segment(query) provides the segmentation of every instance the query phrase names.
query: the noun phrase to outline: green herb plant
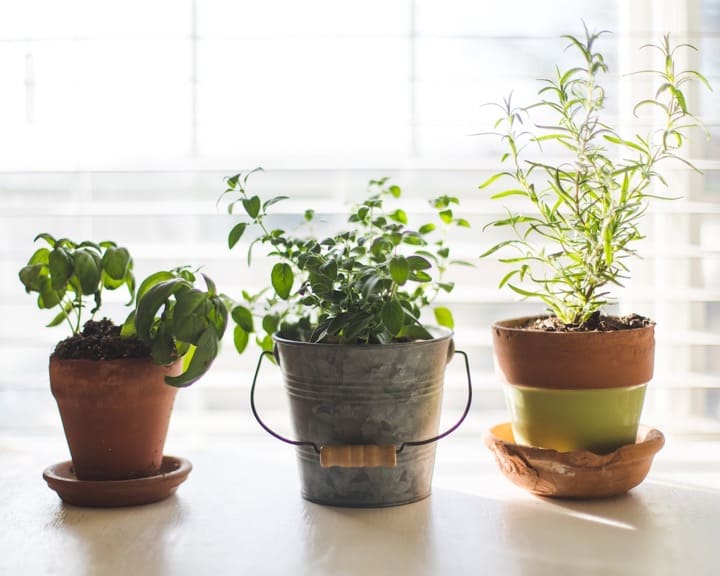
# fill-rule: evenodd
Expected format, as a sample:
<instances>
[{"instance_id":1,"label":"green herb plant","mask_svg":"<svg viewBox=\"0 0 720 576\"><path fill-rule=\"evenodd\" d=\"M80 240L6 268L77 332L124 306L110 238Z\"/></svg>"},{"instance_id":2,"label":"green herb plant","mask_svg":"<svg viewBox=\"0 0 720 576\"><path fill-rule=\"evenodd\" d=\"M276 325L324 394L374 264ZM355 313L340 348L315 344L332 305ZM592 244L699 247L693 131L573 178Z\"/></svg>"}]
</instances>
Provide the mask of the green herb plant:
<instances>
[{"instance_id":1,"label":"green herb plant","mask_svg":"<svg viewBox=\"0 0 720 576\"><path fill-rule=\"evenodd\" d=\"M695 169L693 165L677 154L686 142L688 130L702 125L688 108L685 90L688 84L698 81L710 88L706 79L696 70L679 70L674 59L678 49L695 49L688 44L672 45L667 34L660 43L642 47L660 52L665 65L660 69L637 72L657 79L658 86L654 96L634 104L633 113L646 109L662 116L662 128L643 136L638 134L626 139L600 117L607 99L601 81L608 68L602 53L596 49L596 42L606 32L590 33L586 26L584 39L564 35L579 55L582 63L567 70L556 69L555 77L543 80L538 101L526 107L514 107L511 95L501 104L493 104L503 110L492 134L500 138L506 150L500 159L509 167L494 174L479 187L483 190L499 180L507 186L493 195L493 199L521 198L523 209L507 209L507 215L485 226L509 228L514 236L494 245L481 256L486 257L506 248L515 249L515 254L503 251L499 260L512 266L500 283L522 296L541 300L558 319L566 325L583 326L612 300L608 285L621 286L629 271L626 260L635 253L634 244L643 237L639 224L653 195L651 186L655 181L668 185L659 171L659 165L669 160L678 160ZM557 143L571 155L549 164L541 146L547 142ZM553 119L548 123L527 129L535 112L541 112Z\"/></svg>"},{"instance_id":2,"label":"green herb plant","mask_svg":"<svg viewBox=\"0 0 720 576\"><path fill-rule=\"evenodd\" d=\"M183 371L178 377L166 377L166 383L179 387L189 386L206 373L218 354L220 343L225 332L228 319L228 311L223 298L218 292L212 279L201 273L207 289L203 290L194 287L198 276L186 266L167 271L156 272L142 282L137 292L137 305L127 318L121 330L121 335L128 337L134 335L150 346L153 361L159 364L167 364L179 357L183 357Z\"/></svg>"},{"instance_id":3,"label":"green herb plant","mask_svg":"<svg viewBox=\"0 0 720 576\"><path fill-rule=\"evenodd\" d=\"M268 247L268 255L276 260L271 271L269 286L258 295L243 294L245 302L234 307L231 314L235 324L235 344L239 351L245 350L251 333L258 333L257 341L265 350L272 347L271 334L276 332L289 339L323 343L372 344L433 338L421 319L422 311L432 306L439 294L452 292L454 284L443 279L448 267L456 261L450 259L450 248L446 240L447 231L451 226L467 227L470 223L455 216L453 209L459 200L448 195L430 201L437 218L416 228L409 227L407 213L398 206L387 206L400 198L402 189L385 178L370 181L367 198L350 211L345 229L325 238L304 237L270 226L269 208L287 197L274 197L264 201L247 191L247 179L251 172L238 174L227 179L228 212L242 206L244 218L229 231L228 243L231 250L250 227L258 233L247 250L249 264L254 246L259 243ZM452 313L445 306L434 306L434 315L436 324L452 329L454 325ZM305 222L313 221L314 210L305 211ZM257 320L263 325L261 330L255 326Z\"/></svg>"},{"instance_id":4,"label":"green herb plant","mask_svg":"<svg viewBox=\"0 0 720 576\"><path fill-rule=\"evenodd\" d=\"M60 309L48 326L52 327L67 321L73 335L80 335L84 314L91 298L94 306L88 312L90 321L101 308L103 289L114 290L126 285L130 295L128 306L136 304L123 324L120 333L122 338L138 338L150 348L152 360L158 364L167 365L182 357L184 366L182 374L176 377L166 377L167 383L178 387L189 386L207 371L217 355L220 341L226 329L228 314L223 298L218 295L213 281L203 274L206 291L195 288L196 274L186 267L153 273L140 284L136 294L132 258L128 250L110 241L97 243L86 241L78 243L66 238L56 239L48 233L41 233L34 240L43 239L48 246L37 249L19 273L20 280L28 293L38 293L37 304L40 309Z\"/></svg>"},{"instance_id":5,"label":"green herb plant","mask_svg":"<svg viewBox=\"0 0 720 576\"><path fill-rule=\"evenodd\" d=\"M130 295L129 306L135 301L135 279L133 273L133 261L127 249L110 241L98 243L87 241L78 243L66 238L56 239L48 233L41 233L34 240L43 240L48 245L37 249L19 273L20 280L28 293L37 293L37 304L40 309L50 309L59 308L59 312L47 326L52 327L67 321L73 335L79 334L82 328L84 311L88 306L86 300L92 296L93 306L89 313L91 320L101 307L103 289L114 290L126 285Z\"/></svg>"}]
</instances>

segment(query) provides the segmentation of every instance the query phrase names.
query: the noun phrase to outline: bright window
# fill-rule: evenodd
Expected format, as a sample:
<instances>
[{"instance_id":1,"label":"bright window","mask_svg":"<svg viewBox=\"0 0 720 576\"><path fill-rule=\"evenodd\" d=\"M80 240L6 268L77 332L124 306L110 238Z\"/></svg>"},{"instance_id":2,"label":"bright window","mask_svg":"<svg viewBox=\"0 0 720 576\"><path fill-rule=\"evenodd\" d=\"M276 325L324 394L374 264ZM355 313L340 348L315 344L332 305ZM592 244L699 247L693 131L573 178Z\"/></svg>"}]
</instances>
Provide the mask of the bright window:
<instances>
[{"instance_id":1,"label":"bright window","mask_svg":"<svg viewBox=\"0 0 720 576\"><path fill-rule=\"evenodd\" d=\"M491 112L480 104L500 99L512 89L518 102L534 96L537 78L551 74L555 63L568 62L560 34L581 32L581 18L592 28L614 31L603 42L610 66L610 115L624 114L627 97L643 87L623 74L643 64L637 47L668 32L702 49L693 62L715 86L715 92L693 95L714 138L709 143L697 137L691 153L703 176L678 167L671 174L673 192L684 199L654 206L632 282L622 294L619 310L642 313L658 321L656 378L649 389L645 421L674 430L716 432L720 429L720 111L720 4L719 0L497 2L410 0L389 2L169 0L111 2L30 0L20 3L0 0L0 313L0 430L51 431L60 425L48 388L46 357L63 330L42 328L48 319L23 292L15 275L33 249L32 238L40 230L76 238L114 239L132 249L139 277L161 266L204 263L209 274L230 294L254 287L256 275L247 273L241 247L229 253L225 240L232 221L214 206L226 175L261 164L267 171L251 180L257 192L292 196L282 209L289 223L312 205L328 220L364 191L368 179L389 175L404 188L410 212L421 213L426 199L444 192L459 196L473 229L456 237L456 253L476 261L477 267L457 272L458 287L447 300L457 313L456 344L470 353L477 396L473 413L496 419L505 416L502 395L492 371L489 326L493 320L543 311L540 305L518 301L509 293L495 289L503 273L498 264L476 258L494 238L481 227L502 209L476 188L497 165L495 142L471 135L488 127ZM247 395L257 354L235 355L229 341L213 372L204 381L179 395L175 420L184 429L256 430L249 420ZM284 407L278 373L266 366L262 402L282 420ZM458 363L448 374L447 419L462 405L462 371ZM124 317L119 296L110 311L119 322ZM475 417L467 426L485 426Z\"/></svg>"}]
</instances>

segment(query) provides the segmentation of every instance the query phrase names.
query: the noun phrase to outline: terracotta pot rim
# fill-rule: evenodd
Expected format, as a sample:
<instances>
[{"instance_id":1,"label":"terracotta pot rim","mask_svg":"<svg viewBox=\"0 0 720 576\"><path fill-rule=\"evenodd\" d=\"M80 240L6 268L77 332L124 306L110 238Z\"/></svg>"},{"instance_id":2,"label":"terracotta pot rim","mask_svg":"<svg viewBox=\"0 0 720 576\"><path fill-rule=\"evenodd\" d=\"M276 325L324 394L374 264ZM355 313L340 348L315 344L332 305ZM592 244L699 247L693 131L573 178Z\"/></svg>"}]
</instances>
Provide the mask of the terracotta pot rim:
<instances>
[{"instance_id":1,"label":"terracotta pot rim","mask_svg":"<svg viewBox=\"0 0 720 576\"><path fill-rule=\"evenodd\" d=\"M653 374L654 354L654 325L633 329L584 332L550 332L513 327L537 316L529 316L504 321L493 325L491 332L496 365L505 382L533 387L562 389L626 387L651 382Z\"/></svg>"},{"instance_id":2,"label":"terracotta pot rim","mask_svg":"<svg viewBox=\"0 0 720 576\"><path fill-rule=\"evenodd\" d=\"M627 328L616 330L600 330L578 331L551 331L532 329L520 326L534 320L552 317L549 315L532 315L530 316L516 317L493 322L491 326L493 330L501 330L509 332L521 333L544 334L550 337L576 337L580 336L587 337L598 337L598 335L619 334L627 334L650 330L654 330L654 323L649 325L636 328Z\"/></svg>"},{"instance_id":3,"label":"terracotta pot rim","mask_svg":"<svg viewBox=\"0 0 720 576\"><path fill-rule=\"evenodd\" d=\"M151 356L143 357L114 358L110 359L69 358L59 358L54 353L49 356L50 362L55 363L66 363L70 365L73 364L79 366L83 364L90 364L94 365L101 364L112 364L121 363L126 364L131 363L142 364L146 364L150 363L160 367L170 367L182 358L178 358L167 364L155 364L153 361Z\"/></svg>"}]
</instances>

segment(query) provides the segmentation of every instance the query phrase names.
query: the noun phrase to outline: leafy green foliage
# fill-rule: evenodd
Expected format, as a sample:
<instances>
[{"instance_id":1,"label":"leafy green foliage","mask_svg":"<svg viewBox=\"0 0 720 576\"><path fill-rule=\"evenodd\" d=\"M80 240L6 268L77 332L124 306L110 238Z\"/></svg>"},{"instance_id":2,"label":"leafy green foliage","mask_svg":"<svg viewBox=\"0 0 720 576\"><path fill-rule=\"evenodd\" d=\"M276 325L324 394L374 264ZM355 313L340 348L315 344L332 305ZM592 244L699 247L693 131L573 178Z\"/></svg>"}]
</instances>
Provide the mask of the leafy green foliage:
<instances>
[{"instance_id":1,"label":"leafy green foliage","mask_svg":"<svg viewBox=\"0 0 720 576\"><path fill-rule=\"evenodd\" d=\"M37 249L19 273L19 277L27 293L38 293L37 304L40 309L59 308L58 312L48 325L52 327L66 321L73 334L78 334L83 326L83 311L89 306L88 299L93 297L93 304L89 313L91 319L102 305L102 293L104 289L113 290L127 285L130 296L129 305L134 301L135 281L133 274L133 261L127 249L120 247L109 241L97 244L87 241L78 243L66 238L56 239L48 233L41 233L35 239L44 241L48 246Z\"/></svg>"},{"instance_id":2,"label":"leafy green foliage","mask_svg":"<svg viewBox=\"0 0 720 576\"><path fill-rule=\"evenodd\" d=\"M125 322L123 334L129 336L134 334L151 348L153 360L159 364L169 364L179 356L186 358L183 371L178 377L166 377L167 383L179 387L189 386L202 376L209 369L219 350L219 343L223 336L227 325L228 311L212 280L203 274L207 290L203 291L195 287L196 277L186 266L169 271L156 273L145 279L139 288L137 306Z\"/></svg>"},{"instance_id":3,"label":"leafy green foliage","mask_svg":"<svg viewBox=\"0 0 720 576\"><path fill-rule=\"evenodd\" d=\"M39 248L19 272L20 279L28 293L38 293L38 307L60 310L48 326L55 326L67 320L73 335L79 334L83 324L82 317L90 296L94 300L89 319L101 308L103 289L114 290L126 285L131 296L127 305L137 304L121 327L121 338L136 337L148 344L154 363L166 365L183 356L184 368L181 376L165 378L167 382L175 386L189 386L207 371L217 355L220 341L226 328L228 311L212 280L203 274L207 288L204 292L194 287L196 275L186 267L152 273L139 286L136 297L132 258L128 250L109 241L97 243L86 241L78 243L65 238L57 239L45 232L35 238L42 239L49 246Z\"/></svg>"},{"instance_id":4,"label":"leafy green foliage","mask_svg":"<svg viewBox=\"0 0 720 576\"><path fill-rule=\"evenodd\" d=\"M510 228L514 238L497 243L481 256L485 257L499 252L500 260L512 267L499 283L524 297L541 299L563 323L581 325L611 301L608 285L622 285L628 274L627 258L635 254L634 243L643 237L639 225L651 197L651 183L666 181L657 170L660 163L675 159L695 168L677 154L686 140L686 131L701 124L688 110L684 91L688 83L699 81L709 87L704 77L694 70L677 71L674 56L679 48L693 48L687 44L672 46L667 35L659 45L645 46L661 53L664 63L663 69L640 71L660 81L654 97L639 102L634 108L635 113L647 107L662 115L662 128L645 136L623 137L599 116L605 105L605 93L600 81L607 68L604 57L594 46L603 33L591 33L585 28L585 39L565 36L580 54L582 64L565 71L557 69L555 77L544 80L537 102L524 108L513 106L511 97L496 106L503 111L492 134L500 138L506 150L501 159L510 167L491 176L480 188L487 188L496 182L509 182L506 188L491 197L497 199L512 197L524 201L524 208L518 211L508 210L506 216L491 223L487 226ZM552 142L569 151L573 159L550 165L543 154L542 144ZM536 127L535 133L525 127L537 111L553 118L551 122ZM538 155L531 157L528 149L537 149Z\"/></svg>"},{"instance_id":5,"label":"leafy green foliage","mask_svg":"<svg viewBox=\"0 0 720 576\"><path fill-rule=\"evenodd\" d=\"M268 208L285 197L275 197L264 202L247 191L246 184L251 172L228 177L226 194L230 194L229 213L242 206L246 217L232 228L228 238L230 247L234 246L245 231L254 226L259 235L248 247L248 263L254 246L259 243L268 247L269 255L277 260L272 269L269 287L258 295L243 294L243 303L235 306L231 314L235 323L235 346L241 353L247 346L250 334L256 331L258 344L265 349L272 349L271 334L277 331L284 337L311 342L376 343L433 338L421 321L421 312L432 304L440 292L451 292L454 284L441 281L451 262L445 236L450 226L468 226L468 221L454 217L451 206L459 204L457 198L444 196L430 202L438 221L425 223L416 229L409 227L409 216L401 207L387 207L401 197L401 188L383 179L370 181L367 198L350 212L347 228L327 238L299 237L280 229L270 229L267 223ZM439 308L436 317L439 324L453 327L452 313L446 308ZM305 222L313 221L315 211L309 208L304 215ZM252 321L253 317L261 318L261 329Z\"/></svg>"}]
</instances>

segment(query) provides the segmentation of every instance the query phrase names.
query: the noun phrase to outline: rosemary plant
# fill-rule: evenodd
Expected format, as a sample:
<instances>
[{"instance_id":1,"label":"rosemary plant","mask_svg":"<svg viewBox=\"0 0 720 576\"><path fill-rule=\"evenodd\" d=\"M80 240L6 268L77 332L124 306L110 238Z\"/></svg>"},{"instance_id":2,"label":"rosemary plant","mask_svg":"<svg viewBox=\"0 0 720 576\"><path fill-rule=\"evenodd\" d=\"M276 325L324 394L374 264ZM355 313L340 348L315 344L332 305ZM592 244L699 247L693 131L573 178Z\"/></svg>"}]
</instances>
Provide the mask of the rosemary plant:
<instances>
[{"instance_id":1,"label":"rosemary plant","mask_svg":"<svg viewBox=\"0 0 720 576\"><path fill-rule=\"evenodd\" d=\"M640 71L636 74L651 75L659 84L654 95L635 104L633 114L646 108L662 115L661 128L646 135L622 136L601 117L607 98L601 81L608 68L603 55L596 47L597 40L606 32L590 33L586 26L584 38L565 36L579 56L582 63L567 70L556 69L555 77L543 80L538 101L526 107L515 107L510 96L497 106L502 111L492 134L498 136L506 149L501 159L508 167L492 176L479 187L483 190L499 180L507 186L493 195L493 199L520 198L524 206L519 210L508 209L506 216L485 226L509 228L514 236L494 245L481 256L485 257L504 249L515 249L514 253L501 252L499 260L512 268L499 283L524 297L541 299L561 322L567 325L582 326L611 302L610 285L620 286L628 277L627 259L636 253L635 242L643 238L639 225L654 194L651 185L656 181L668 185L658 168L668 160L677 160L697 169L678 153L686 142L688 130L702 125L687 107L686 85L698 81L711 89L705 77L695 70L679 70L675 58L678 49L695 49L687 44L672 45L667 34L660 44L647 45L642 48L659 51L665 63L661 69ZM550 164L543 155L542 144L553 141L570 153L572 159ZM531 114L541 112L553 118L549 125L532 125Z\"/></svg>"}]
</instances>

